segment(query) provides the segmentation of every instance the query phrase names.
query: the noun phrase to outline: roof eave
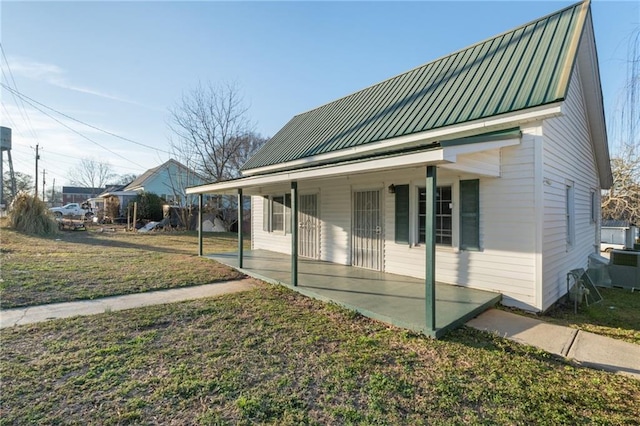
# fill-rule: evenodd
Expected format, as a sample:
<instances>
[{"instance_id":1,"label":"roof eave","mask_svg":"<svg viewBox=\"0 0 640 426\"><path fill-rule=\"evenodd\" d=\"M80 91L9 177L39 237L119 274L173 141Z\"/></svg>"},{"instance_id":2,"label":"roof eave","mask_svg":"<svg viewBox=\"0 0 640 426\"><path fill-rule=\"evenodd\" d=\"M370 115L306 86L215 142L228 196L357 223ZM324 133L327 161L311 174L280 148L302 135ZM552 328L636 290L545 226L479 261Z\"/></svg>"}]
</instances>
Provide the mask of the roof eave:
<instances>
[{"instance_id":1,"label":"roof eave","mask_svg":"<svg viewBox=\"0 0 640 426\"><path fill-rule=\"evenodd\" d=\"M594 150L601 188L608 189L613 185L613 177L611 167L606 124L596 44L590 10L589 9L586 19L576 60L578 70L580 74L580 79L585 87L583 91L592 145Z\"/></svg>"},{"instance_id":2,"label":"roof eave","mask_svg":"<svg viewBox=\"0 0 640 426\"><path fill-rule=\"evenodd\" d=\"M258 188L266 186L283 185L293 181L308 181L318 179L325 179L348 175L353 175L428 165L443 165L451 167L458 161L458 156L462 156L476 152L489 151L519 144L522 138L518 129L505 136L499 136L492 140L486 140L475 143L466 143L455 142L442 147L414 151L407 153L390 154L354 161L345 161L341 163L318 166L295 170L275 172L268 174L251 176L224 182L210 184L187 188L186 193L191 195L212 193L223 194L233 194L239 189ZM494 174L489 173L485 175L495 177L499 176L499 168Z\"/></svg>"},{"instance_id":3,"label":"roof eave","mask_svg":"<svg viewBox=\"0 0 640 426\"><path fill-rule=\"evenodd\" d=\"M244 177L266 174L306 167L311 167L323 163L332 162L336 163L367 154L373 154L393 149L401 150L421 145L427 145L432 142L455 137L460 138L493 131L517 127L523 124L555 117L562 115L562 100L550 104L496 116L486 119L477 120L446 127L399 137L350 148L291 161L242 171Z\"/></svg>"}]
</instances>

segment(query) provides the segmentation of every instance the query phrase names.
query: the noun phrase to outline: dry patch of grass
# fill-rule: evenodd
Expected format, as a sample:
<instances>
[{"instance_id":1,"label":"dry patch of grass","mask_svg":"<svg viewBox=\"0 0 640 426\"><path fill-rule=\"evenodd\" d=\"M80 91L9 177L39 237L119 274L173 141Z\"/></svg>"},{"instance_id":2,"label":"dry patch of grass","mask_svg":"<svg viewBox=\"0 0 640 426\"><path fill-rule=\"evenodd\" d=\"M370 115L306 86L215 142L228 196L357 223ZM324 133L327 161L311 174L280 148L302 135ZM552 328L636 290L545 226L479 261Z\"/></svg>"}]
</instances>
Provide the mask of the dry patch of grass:
<instances>
[{"instance_id":1,"label":"dry patch of grass","mask_svg":"<svg viewBox=\"0 0 640 426\"><path fill-rule=\"evenodd\" d=\"M0 410L0 424L113 424L130 423L153 424L340 424L635 424L640 416L640 380L577 367L535 349L466 328L451 333L445 340L437 341L378 323L337 307L309 299L284 288L264 285L252 291L215 298L4 329L1 335L0 372L2 379L2 404Z\"/></svg>"},{"instance_id":2,"label":"dry patch of grass","mask_svg":"<svg viewBox=\"0 0 640 426\"><path fill-rule=\"evenodd\" d=\"M3 309L15 307L93 298L169 288L204 284L218 281L241 278L241 274L231 268L197 256L197 237L195 232L163 232L143 234L128 233L121 229L116 232L100 232L101 228L95 227L85 231L63 232L54 237L39 237L29 236L3 226L0 230L0 256L1 268L0 297ZM236 234L207 234L204 240L205 253L237 250Z\"/></svg>"}]
</instances>

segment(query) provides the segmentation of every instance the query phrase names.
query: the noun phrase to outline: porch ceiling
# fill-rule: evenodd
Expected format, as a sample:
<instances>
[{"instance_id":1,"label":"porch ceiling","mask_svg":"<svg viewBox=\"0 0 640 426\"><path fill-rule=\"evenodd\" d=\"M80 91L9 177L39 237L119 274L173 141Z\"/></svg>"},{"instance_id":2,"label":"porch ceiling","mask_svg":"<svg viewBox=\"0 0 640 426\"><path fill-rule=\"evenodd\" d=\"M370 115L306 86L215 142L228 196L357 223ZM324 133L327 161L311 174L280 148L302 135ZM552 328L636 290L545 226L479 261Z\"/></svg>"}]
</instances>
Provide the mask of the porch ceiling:
<instances>
[{"instance_id":1,"label":"porch ceiling","mask_svg":"<svg viewBox=\"0 0 640 426\"><path fill-rule=\"evenodd\" d=\"M521 140L519 130L508 137L504 137L473 143L441 143L432 148L427 147L422 150L393 154L358 160L346 161L334 164L299 169L262 175L251 176L229 181L187 188L186 194L203 194L207 193L230 194L235 194L238 189L248 190L245 195L251 195L251 188L258 188L264 186L285 183L293 181L301 181L349 175L353 175L419 166L438 165L454 170L485 176L500 177L499 149L519 144ZM482 159L469 161L471 156L478 153L485 153Z\"/></svg>"},{"instance_id":2,"label":"porch ceiling","mask_svg":"<svg viewBox=\"0 0 640 426\"><path fill-rule=\"evenodd\" d=\"M290 286L290 256L265 250L245 251L242 272L268 282L285 285L304 295L325 301L330 301L356 311L368 317L428 335L432 337L440 337L448 331L461 325L498 302L500 298L500 294L437 283L436 288L436 331L430 331L426 324L425 289L425 280L309 259L299 259L298 274L298 287ZM225 253L206 256L221 263L237 268L238 264L237 253Z\"/></svg>"}]
</instances>

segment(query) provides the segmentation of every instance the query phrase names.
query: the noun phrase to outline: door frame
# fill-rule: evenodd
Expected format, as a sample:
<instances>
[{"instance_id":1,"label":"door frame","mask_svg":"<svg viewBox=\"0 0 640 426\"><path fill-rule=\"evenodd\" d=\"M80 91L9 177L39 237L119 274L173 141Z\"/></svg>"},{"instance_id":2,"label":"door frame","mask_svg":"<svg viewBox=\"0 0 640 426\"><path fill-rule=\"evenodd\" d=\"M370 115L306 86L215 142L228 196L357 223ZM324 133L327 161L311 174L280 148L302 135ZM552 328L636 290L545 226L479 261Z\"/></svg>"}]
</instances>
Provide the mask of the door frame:
<instances>
[{"instance_id":1,"label":"door frame","mask_svg":"<svg viewBox=\"0 0 640 426\"><path fill-rule=\"evenodd\" d=\"M350 233L349 244L350 248L349 253L350 266L371 270L380 271L384 271L385 232L385 217L384 213L385 209L385 200L384 196L385 192L382 187L378 185L379 186L352 186L350 197ZM379 236L378 261L378 268L370 268L363 266L355 265L354 262L355 237L354 228L355 204L355 194L360 192L378 192L378 206L380 231Z\"/></svg>"},{"instance_id":2,"label":"door frame","mask_svg":"<svg viewBox=\"0 0 640 426\"><path fill-rule=\"evenodd\" d=\"M300 194L298 198L299 204L298 218L298 222L297 226L299 227L298 234L298 255L310 259L320 259L322 250L321 245L321 233L322 223L320 219L320 194L317 192L312 192L310 193ZM316 230L314 234L315 240L315 257L310 257L304 256L300 254L301 243L300 238L301 240L302 233L300 229L301 220L300 216L302 212L302 204L300 200L305 196L316 196L316 213L315 217L316 223Z\"/></svg>"}]
</instances>

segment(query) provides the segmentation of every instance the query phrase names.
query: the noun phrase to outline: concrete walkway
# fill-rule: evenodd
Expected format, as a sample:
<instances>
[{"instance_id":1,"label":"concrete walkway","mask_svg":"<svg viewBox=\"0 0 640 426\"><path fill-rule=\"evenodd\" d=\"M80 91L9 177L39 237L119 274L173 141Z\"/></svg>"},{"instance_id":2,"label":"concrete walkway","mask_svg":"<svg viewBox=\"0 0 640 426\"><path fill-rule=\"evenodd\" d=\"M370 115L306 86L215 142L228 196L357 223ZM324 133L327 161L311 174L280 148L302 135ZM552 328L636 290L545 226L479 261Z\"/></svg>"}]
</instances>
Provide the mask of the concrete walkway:
<instances>
[{"instance_id":1,"label":"concrete walkway","mask_svg":"<svg viewBox=\"0 0 640 426\"><path fill-rule=\"evenodd\" d=\"M551 353L565 357L585 366L623 374L640 379L640 345L629 343L574 329L495 309L490 309L466 324L481 331L489 331L516 342L537 347ZM100 299L44 305L4 310L0 310L0 328L33 323L54 319L97 314L109 311L117 311L147 306L191 300L248 290L256 286L255 281L247 279L205 285L110 297Z\"/></svg>"},{"instance_id":2,"label":"concrete walkway","mask_svg":"<svg viewBox=\"0 0 640 426\"><path fill-rule=\"evenodd\" d=\"M40 322L54 319L103 313L109 311L117 311L155 305L203 298L244 291L255 287L255 281L248 279L243 279L198 286L163 290L134 294L109 297L99 299L42 305L29 307L10 309L0 311L0 329L13 326Z\"/></svg>"},{"instance_id":3,"label":"concrete walkway","mask_svg":"<svg viewBox=\"0 0 640 426\"><path fill-rule=\"evenodd\" d=\"M583 366L619 373L640 379L640 345L626 342L562 326L552 324L531 318L495 309L490 309L467 323L471 327L484 331L489 331L516 342L537 347L546 351L572 360Z\"/></svg>"}]
</instances>

